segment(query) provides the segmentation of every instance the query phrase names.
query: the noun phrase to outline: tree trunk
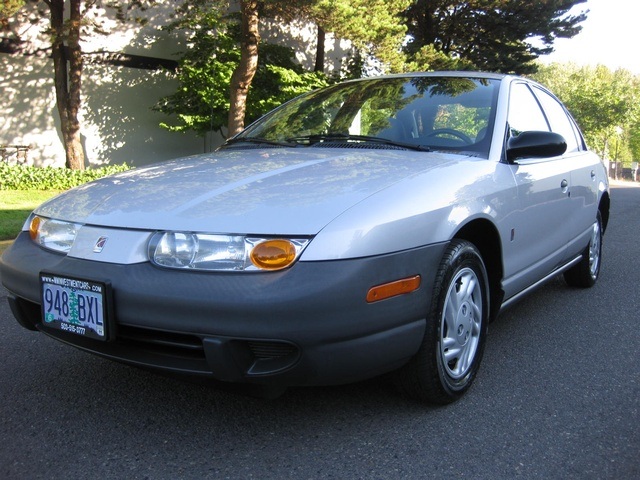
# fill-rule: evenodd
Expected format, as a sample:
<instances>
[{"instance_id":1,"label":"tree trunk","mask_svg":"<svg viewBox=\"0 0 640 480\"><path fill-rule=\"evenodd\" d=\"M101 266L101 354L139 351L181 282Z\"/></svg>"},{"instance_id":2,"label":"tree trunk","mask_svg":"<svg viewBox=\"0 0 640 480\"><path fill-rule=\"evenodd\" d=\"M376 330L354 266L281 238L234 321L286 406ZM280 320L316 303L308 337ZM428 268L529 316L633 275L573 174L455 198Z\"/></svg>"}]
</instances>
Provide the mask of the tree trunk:
<instances>
[{"instance_id":1,"label":"tree trunk","mask_svg":"<svg viewBox=\"0 0 640 480\"><path fill-rule=\"evenodd\" d=\"M234 71L231 78L230 95L230 107L228 123L228 133L230 137L240 132L244 127L247 95L258 65L258 46L260 39L258 28L258 0L241 0L242 29L241 50L241 57L239 65Z\"/></svg>"},{"instance_id":2,"label":"tree trunk","mask_svg":"<svg viewBox=\"0 0 640 480\"><path fill-rule=\"evenodd\" d=\"M82 53L80 46L80 30L82 18L81 8L82 0L70 0L70 19L65 23L64 14L65 0L44 0L50 9L51 17L52 41L52 57L54 64L54 81L56 96L56 102L61 123L61 130L65 151L67 168L82 170L85 166L84 152L82 147L78 117L81 104L80 94L83 65ZM66 40L68 45L64 45Z\"/></svg>"},{"instance_id":3,"label":"tree trunk","mask_svg":"<svg viewBox=\"0 0 640 480\"><path fill-rule=\"evenodd\" d=\"M319 24L317 27L317 45L315 61L314 72L324 72L325 50L325 38L326 36L325 31Z\"/></svg>"}]
</instances>

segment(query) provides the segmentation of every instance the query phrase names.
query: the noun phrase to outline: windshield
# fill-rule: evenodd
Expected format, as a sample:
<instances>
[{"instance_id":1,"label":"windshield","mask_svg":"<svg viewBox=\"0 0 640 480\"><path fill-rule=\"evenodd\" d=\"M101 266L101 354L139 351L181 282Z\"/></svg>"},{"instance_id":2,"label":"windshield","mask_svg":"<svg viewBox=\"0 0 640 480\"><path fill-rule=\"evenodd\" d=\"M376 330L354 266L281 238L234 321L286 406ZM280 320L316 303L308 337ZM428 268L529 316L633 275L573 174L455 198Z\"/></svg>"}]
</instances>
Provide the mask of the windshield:
<instances>
[{"instance_id":1,"label":"windshield","mask_svg":"<svg viewBox=\"0 0 640 480\"><path fill-rule=\"evenodd\" d=\"M413 148L423 150L442 150L469 153L488 158L499 80L452 77L390 77L343 83L306 94L291 101L256 122L230 142L234 144L259 143L274 145L299 146L344 147L369 145L373 148Z\"/></svg>"}]
</instances>

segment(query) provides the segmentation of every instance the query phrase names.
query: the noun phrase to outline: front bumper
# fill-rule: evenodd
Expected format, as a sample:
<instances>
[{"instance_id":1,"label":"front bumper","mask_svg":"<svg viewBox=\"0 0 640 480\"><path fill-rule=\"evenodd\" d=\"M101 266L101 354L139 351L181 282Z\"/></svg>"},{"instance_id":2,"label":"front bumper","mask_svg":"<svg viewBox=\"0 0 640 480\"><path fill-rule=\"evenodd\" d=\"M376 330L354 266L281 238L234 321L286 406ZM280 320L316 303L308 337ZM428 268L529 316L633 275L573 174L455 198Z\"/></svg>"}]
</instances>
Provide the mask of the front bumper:
<instances>
[{"instance_id":1,"label":"front bumper","mask_svg":"<svg viewBox=\"0 0 640 480\"><path fill-rule=\"evenodd\" d=\"M177 373L209 377L224 381L258 383L284 386L340 384L372 377L399 367L415 354L422 343L428 306L436 269L446 245L440 244L376 257L322 262L299 262L286 271L265 273L220 273L175 271L157 268L149 263L122 265L75 259L46 251L33 244L23 232L1 258L0 267L2 282L10 292L9 301L14 314L22 326L41 331L61 341L102 356L134 365ZM47 328L41 322L39 273L43 270L112 284L115 338L107 343ZM366 303L367 292L373 286L411 276L421 274L421 287L415 292L374 303Z\"/></svg>"}]
</instances>

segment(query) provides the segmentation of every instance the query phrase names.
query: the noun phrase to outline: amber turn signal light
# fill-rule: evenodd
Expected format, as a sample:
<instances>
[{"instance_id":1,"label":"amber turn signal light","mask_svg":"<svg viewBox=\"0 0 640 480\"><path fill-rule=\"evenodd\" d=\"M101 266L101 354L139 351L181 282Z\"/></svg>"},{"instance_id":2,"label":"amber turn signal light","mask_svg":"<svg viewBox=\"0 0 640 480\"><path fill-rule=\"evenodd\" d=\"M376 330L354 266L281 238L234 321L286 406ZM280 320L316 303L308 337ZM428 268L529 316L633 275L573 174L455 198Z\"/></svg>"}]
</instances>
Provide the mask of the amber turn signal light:
<instances>
[{"instance_id":1,"label":"amber turn signal light","mask_svg":"<svg viewBox=\"0 0 640 480\"><path fill-rule=\"evenodd\" d=\"M253 264L259 268L265 270L277 270L285 268L292 264L296 258L296 249L292 242L284 239L274 239L272 240L267 240L257 244L250 253L250 258Z\"/></svg>"},{"instance_id":2,"label":"amber turn signal light","mask_svg":"<svg viewBox=\"0 0 640 480\"><path fill-rule=\"evenodd\" d=\"M41 221L40 217L36 216L34 216L30 223L29 231L30 237L31 239L35 241L37 237L39 228Z\"/></svg>"},{"instance_id":3,"label":"amber turn signal light","mask_svg":"<svg viewBox=\"0 0 640 480\"><path fill-rule=\"evenodd\" d=\"M413 292L420 287L421 279L420 275L414 275L416 276L409 277L388 283L372 287L368 292L366 299L368 303L372 303L396 296Z\"/></svg>"}]
</instances>

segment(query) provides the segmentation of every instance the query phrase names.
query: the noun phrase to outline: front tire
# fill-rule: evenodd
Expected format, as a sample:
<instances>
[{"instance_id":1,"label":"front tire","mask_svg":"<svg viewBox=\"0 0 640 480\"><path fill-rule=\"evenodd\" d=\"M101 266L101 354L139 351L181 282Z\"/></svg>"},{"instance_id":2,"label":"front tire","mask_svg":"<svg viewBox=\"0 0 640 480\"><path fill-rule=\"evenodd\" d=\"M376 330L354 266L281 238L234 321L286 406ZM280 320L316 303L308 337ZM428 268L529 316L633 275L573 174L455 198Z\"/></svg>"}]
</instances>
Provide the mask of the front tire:
<instances>
[{"instance_id":1,"label":"front tire","mask_svg":"<svg viewBox=\"0 0 640 480\"><path fill-rule=\"evenodd\" d=\"M470 387L478 371L483 353L489 316L489 290L486 270L481 255L472 243L462 240L454 240L446 250L437 272L423 343L415 357L397 373L397 383L404 392L417 399L435 404L448 404L460 398Z\"/></svg>"}]
</instances>

